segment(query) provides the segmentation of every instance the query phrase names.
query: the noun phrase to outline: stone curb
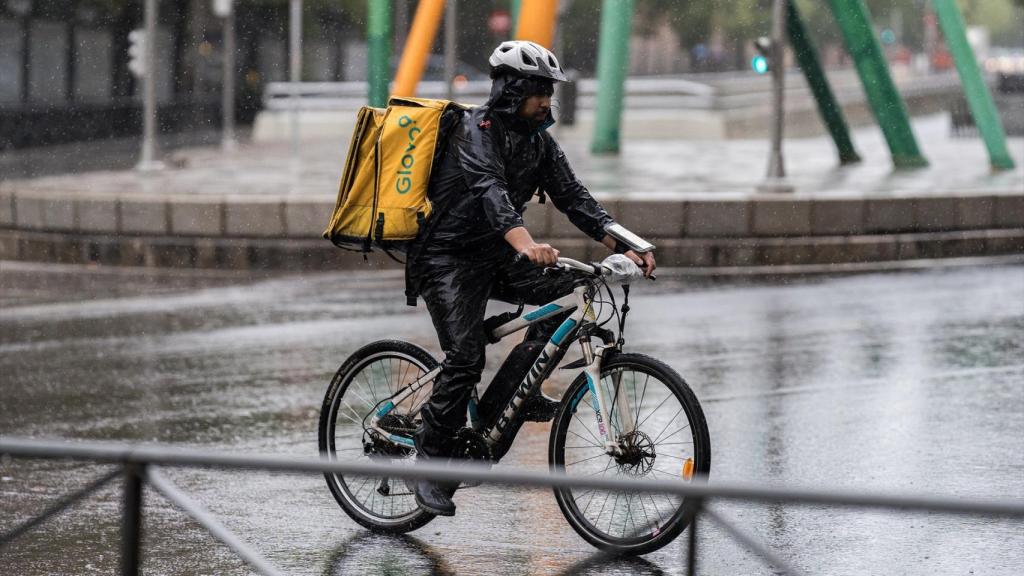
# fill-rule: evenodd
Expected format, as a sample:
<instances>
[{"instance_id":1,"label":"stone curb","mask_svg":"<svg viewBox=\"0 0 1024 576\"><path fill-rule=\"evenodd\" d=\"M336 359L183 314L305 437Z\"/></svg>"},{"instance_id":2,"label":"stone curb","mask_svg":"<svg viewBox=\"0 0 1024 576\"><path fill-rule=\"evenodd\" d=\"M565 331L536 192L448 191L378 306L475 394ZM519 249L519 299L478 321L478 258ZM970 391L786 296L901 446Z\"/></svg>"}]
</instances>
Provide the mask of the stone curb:
<instances>
[{"instance_id":1,"label":"stone curb","mask_svg":"<svg viewBox=\"0 0 1024 576\"><path fill-rule=\"evenodd\" d=\"M21 230L0 230L0 259L11 260L177 268L181 267L235 269L323 270L361 268L394 269L402 266L382 254L363 255L338 249L323 240L267 238L216 238L160 236L91 235ZM657 238L659 265L669 267L729 267L839 264L912 260L926 258L954 258L1016 254L1024 254L1024 228L898 234L748 238ZM607 255L607 250L588 239L565 238L557 242L564 255L585 260L597 260Z\"/></svg>"},{"instance_id":2,"label":"stone curb","mask_svg":"<svg viewBox=\"0 0 1024 576\"><path fill-rule=\"evenodd\" d=\"M895 196L862 198L815 196L778 197L760 194L739 197L688 199L674 201L602 199L602 203L620 223L646 236L662 238L757 238L908 233L942 231L1024 228L1024 192L999 194L943 196ZM170 236L220 238L319 239L335 203L331 201L304 198L286 199L273 198L184 196L160 198L83 195L68 196L42 191L24 192L0 191L0 228L30 231L75 232L81 234L113 234L127 236ZM555 240L585 238L549 203L544 205L530 204L525 215L527 226L535 236Z\"/></svg>"},{"instance_id":3,"label":"stone curb","mask_svg":"<svg viewBox=\"0 0 1024 576\"><path fill-rule=\"evenodd\" d=\"M602 198L602 203L621 224L657 242L660 265L692 267L827 264L1024 253L1024 193L1006 192L977 195L898 195L863 197L814 195L721 194L672 200ZM394 267L389 259L375 255L369 258L336 249L320 237L335 202L317 198L266 198L246 196L170 196L70 194L48 190L16 191L8 187L0 190L0 258L62 262L92 262L135 266L309 269L361 267L368 261L379 267ZM599 259L605 250L574 228L551 204L531 204L523 217L534 236L551 242L569 256Z\"/></svg>"}]
</instances>

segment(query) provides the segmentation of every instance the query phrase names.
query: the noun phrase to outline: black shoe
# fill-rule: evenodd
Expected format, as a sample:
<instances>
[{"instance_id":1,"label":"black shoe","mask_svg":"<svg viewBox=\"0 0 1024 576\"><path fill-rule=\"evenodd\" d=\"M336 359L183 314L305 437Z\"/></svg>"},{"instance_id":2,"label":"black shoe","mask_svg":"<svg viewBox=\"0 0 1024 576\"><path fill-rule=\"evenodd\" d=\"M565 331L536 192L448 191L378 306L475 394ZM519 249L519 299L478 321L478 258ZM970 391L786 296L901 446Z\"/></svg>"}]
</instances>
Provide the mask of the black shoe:
<instances>
[{"instance_id":1,"label":"black shoe","mask_svg":"<svg viewBox=\"0 0 1024 576\"><path fill-rule=\"evenodd\" d=\"M539 391L535 394L530 396L523 407L523 418L526 421L539 422L549 422L553 420L557 413L560 402L546 396Z\"/></svg>"},{"instance_id":2,"label":"black shoe","mask_svg":"<svg viewBox=\"0 0 1024 576\"><path fill-rule=\"evenodd\" d=\"M449 485L425 480L417 480L415 484L414 493L417 504L426 511L436 515L445 516L455 516L456 507L451 497L454 491Z\"/></svg>"}]
</instances>

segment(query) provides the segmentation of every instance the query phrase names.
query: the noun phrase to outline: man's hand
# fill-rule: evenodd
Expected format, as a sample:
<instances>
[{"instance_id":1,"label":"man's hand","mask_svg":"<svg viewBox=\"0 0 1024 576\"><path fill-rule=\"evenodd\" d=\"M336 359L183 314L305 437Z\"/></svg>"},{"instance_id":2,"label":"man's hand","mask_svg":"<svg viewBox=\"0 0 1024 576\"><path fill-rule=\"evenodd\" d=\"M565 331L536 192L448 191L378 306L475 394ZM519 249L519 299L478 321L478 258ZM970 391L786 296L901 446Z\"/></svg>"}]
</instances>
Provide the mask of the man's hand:
<instances>
[{"instance_id":1,"label":"man's hand","mask_svg":"<svg viewBox=\"0 0 1024 576\"><path fill-rule=\"evenodd\" d=\"M525 227L516 227L506 232L504 236L505 240L519 253L523 254L534 264L546 266L553 266L557 264L557 259L559 256L559 251L548 244L540 244L535 242Z\"/></svg>"},{"instance_id":2,"label":"man's hand","mask_svg":"<svg viewBox=\"0 0 1024 576\"><path fill-rule=\"evenodd\" d=\"M556 265L560 252L548 244L539 244L535 243L519 252L525 255L530 261L537 265L550 266Z\"/></svg>"},{"instance_id":3,"label":"man's hand","mask_svg":"<svg viewBox=\"0 0 1024 576\"><path fill-rule=\"evenodd\" d=\"M629 250L623 253L643 270L645 277L650 278L656 268L656 264L653 252L648 252L641 254L637 254L634 250ZM601 242L611 250L615 252L616 246L616 240L610 235L606 234Z\"/></svg>"},{"instance_id":4,"label":"man's hand","mask_svg":"<svg viewBox=\"0 0 1024 576\"><path fill-rule=\"evenodd\" d=\"M629 258L643 270L645 278L650 278L656 268L656 263L653 252L647 252L642 254L638 254L634 251L630 250L624 253Z\"/></svg>"}]
</instances>

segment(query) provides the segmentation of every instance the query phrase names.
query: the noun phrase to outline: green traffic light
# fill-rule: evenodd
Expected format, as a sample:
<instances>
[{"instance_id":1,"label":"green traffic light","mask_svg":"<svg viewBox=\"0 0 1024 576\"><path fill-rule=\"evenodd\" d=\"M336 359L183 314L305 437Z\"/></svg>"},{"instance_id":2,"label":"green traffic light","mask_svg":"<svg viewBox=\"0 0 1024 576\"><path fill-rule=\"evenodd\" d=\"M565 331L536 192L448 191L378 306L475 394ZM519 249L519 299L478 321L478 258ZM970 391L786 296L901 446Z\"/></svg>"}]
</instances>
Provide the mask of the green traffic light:
<instances>
[{"instance_id":1,"label":"green traffic light","mask_svg":"<svg viewBox=\"0 0 1024 576\"><path fill-rule=\"evenodd\" d=\"M753 70L758 74L763 74L767 73L769 69L769 65L768 61L766 57L761 55L757 55L752 58L751 65Z\"/></svg>"}]
</instances>

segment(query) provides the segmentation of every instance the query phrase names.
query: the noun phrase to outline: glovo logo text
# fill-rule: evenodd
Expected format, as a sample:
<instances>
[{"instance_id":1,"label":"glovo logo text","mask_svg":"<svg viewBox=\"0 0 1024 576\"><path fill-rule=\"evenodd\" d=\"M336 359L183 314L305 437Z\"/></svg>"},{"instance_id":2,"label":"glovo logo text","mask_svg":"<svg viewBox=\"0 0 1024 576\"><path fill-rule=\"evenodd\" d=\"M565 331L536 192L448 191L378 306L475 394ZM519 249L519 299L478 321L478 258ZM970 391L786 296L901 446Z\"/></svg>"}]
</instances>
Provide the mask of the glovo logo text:
<instances>
[{"instance_id":1,"label":"glovo logo text","mask_svg":"<svg viewBox=\"0 0 1024 576\"><path fill-rule=\"evenodd\" d=\"M398 121L398 125L402 128L407 130L408 143L403 155L400 160L401 167L397 172L395 188L398 194L406 194L411 190L413 183L412 177L415 164L415 158L412 154L416 147L415 142L417 134L421 132L421 128L416 126L416 121L411 118L407 115L402 115Z\"/></svg>"}]
</instances>

